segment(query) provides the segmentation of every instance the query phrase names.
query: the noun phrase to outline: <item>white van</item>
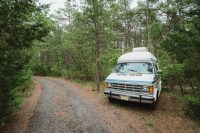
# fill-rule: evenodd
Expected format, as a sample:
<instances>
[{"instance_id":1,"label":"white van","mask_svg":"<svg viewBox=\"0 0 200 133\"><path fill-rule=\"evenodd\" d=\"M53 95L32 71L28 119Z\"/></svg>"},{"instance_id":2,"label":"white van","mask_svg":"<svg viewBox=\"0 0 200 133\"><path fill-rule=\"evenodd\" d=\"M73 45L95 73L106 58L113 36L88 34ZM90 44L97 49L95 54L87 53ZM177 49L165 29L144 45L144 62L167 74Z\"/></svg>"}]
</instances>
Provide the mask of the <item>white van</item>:
<instances>
[{"instance_id":1,"label":"white van","mask_svg":"<svg viewBox=\"0 0 200 133\"><path fill-rule=\"evenodd\" d=\"M112 101L113 99L117 99L136 102L153 104L152 105L153 109L154 108L157 102L161 92L161 78L160 74L162 73L162 70L159 70L159 68L156 57L147 50L147 48L143 47L133 48L133 52L127 53L119 57L117 65L114 68L112 73L107 77L105 81L106 83L106 89L104 90L104 94L108 97L109 101Z\"/></svg>"}]
</instances>

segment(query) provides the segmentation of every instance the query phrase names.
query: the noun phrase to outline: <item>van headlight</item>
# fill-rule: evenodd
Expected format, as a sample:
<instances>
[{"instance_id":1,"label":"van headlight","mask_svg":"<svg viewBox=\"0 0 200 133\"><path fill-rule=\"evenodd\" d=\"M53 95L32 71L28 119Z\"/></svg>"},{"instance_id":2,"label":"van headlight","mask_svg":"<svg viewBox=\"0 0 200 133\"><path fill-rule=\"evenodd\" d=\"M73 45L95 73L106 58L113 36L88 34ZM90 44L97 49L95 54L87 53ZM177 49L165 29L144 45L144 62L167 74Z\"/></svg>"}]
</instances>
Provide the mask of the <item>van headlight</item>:
<instances>
[{"instance_id":1,"label":"van headlight","mask_svg":"<svg viewBox=\"0 0 200 133\"><path fill-rule=\"evenodd\" d=\"M149 91L149 86L143 86L143 90L148 91Z\"/></svg>"},{"instance_id":2,"label":"van headlight","mask_svg":"<svg viewBox=\"0 0 200 133\"><path fill-rule=\"evenodd\" d=\"M154 92L154 86L143 86L143 90L147 91L151 94L155 93Z\"/></svg>"},{"instance_id":3,"label":"van headlight","mask_svg":"<svg viewBox=\"0 0 200 133\"><path fill-rule=\"evenodd\" d=\"M105 87L107 88L111 88L112 86L112 84L107 82L105 82Z\"/></svg>"}]
</instances>

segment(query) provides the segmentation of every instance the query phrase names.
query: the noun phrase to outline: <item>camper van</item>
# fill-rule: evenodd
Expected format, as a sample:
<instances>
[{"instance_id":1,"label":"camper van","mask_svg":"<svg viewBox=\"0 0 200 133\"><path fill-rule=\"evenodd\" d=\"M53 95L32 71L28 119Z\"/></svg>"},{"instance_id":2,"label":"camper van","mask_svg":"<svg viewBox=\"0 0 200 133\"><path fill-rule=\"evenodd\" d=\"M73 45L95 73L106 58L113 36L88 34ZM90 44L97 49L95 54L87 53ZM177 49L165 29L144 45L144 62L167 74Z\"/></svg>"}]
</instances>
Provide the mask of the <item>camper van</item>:
<instances>
[{"instance_id":1,"label":"camper van","mask_svg":"<svg viewBox=\"0 0 200 133\"><path fill-rule=\"evenodd\" d=\"M137 102L142 103L146 103L151 104L153 108L155 108L159 98L161 91L161 76L162 70L159 69L158 63L156 57L151 53L144 47L140 47L136 48L133 48L133 52L131 52L121 55L118 59L117 65L114 67L112 73L105 79L106 88L104 91L104 93L108 98L109 101L113 101L115 99Z\"/></svg>"}]
</instances>

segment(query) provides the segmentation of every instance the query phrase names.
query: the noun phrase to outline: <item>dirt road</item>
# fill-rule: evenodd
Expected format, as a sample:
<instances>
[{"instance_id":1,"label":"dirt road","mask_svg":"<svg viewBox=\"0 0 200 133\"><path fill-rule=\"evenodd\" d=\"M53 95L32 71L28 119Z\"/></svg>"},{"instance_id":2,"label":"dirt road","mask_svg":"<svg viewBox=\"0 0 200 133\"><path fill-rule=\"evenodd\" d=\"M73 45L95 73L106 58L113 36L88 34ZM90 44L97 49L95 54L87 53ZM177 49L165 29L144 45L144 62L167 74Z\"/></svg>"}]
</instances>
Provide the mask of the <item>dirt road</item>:
<instances>
[{"instance_id":1,"label":"dirt road","mask_svg":"<svg viewBox=\"0 0 200 133\"><path fill-rule=\"evenodd\" d=\"M143 104L139 104L126 102L121 102L109 103L107 99L102 92L95 92L91 90L91 88L74 83L61 79L56 78L40 77L35 77L36 82L40 84L42 91L31 117L27 121L27 126L23 126L21 132L32 133L78 133L82 132L91 133L148 133L172 132L177 133L189 133L196 132L200 131L199 124L188 118L183 115L179 107L180 105L174 101L164 93L162 94L158 108L156 110L152 110L147 106ZM17 123L9 125L9 122L6 128L0 132L10 133L11 132L19 132L19 130L14 130L21 127L14 128L17 124ZM26 108L31 105L27 105L21 108Z\"/></svg>"},{"instance_id":2,"label":"dirt road","mask_svg":"<svg viewBox=\"0 0 200 133\"><path fill-rule=\"evenodd\" d=\"M29 128L26 133L46 133L53 132L57 133L76 132L96 132L98 133L107 132L107 130L102 122L99 117L97 110L94 109L86 102L87 98L81 96L79 91L74 89L70 86L66 84L64 84L56 80L47 79L43 78L39 78L38 80L43 88L43 92L40 98L39 102L37 106L34 114L30 122Z\"/></svg>"}]
</instances>

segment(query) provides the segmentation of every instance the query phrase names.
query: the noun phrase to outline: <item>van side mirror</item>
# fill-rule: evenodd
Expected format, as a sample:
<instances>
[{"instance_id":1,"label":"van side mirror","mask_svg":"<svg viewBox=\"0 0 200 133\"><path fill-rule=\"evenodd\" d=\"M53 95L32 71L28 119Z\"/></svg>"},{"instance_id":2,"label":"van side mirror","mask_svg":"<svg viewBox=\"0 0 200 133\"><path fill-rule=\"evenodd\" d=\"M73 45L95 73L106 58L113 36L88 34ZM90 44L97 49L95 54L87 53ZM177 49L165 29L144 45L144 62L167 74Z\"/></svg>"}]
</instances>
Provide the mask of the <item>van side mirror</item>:
<instances>
[{"instance_id":1,"label":"van side mirror","mask_svg":"<svg viewBox=\"0 0 200 133\"><path fill-rule=\"evenodd\" d=\"M148 72L152 72L151 73L153 72L153 67L151 66L148 67Z\"/></svg>"},{"instance_id":2,"label":"van side mirror","mask_svg":"<svg viewBox=\"0 0 200 133\"><path fill-rule=\"evenodd\" d=\"M163 70L159 70L161 69L157 70L158 75L159 74L162 74L163 72Z\"/></svg>"}]
</instances>

